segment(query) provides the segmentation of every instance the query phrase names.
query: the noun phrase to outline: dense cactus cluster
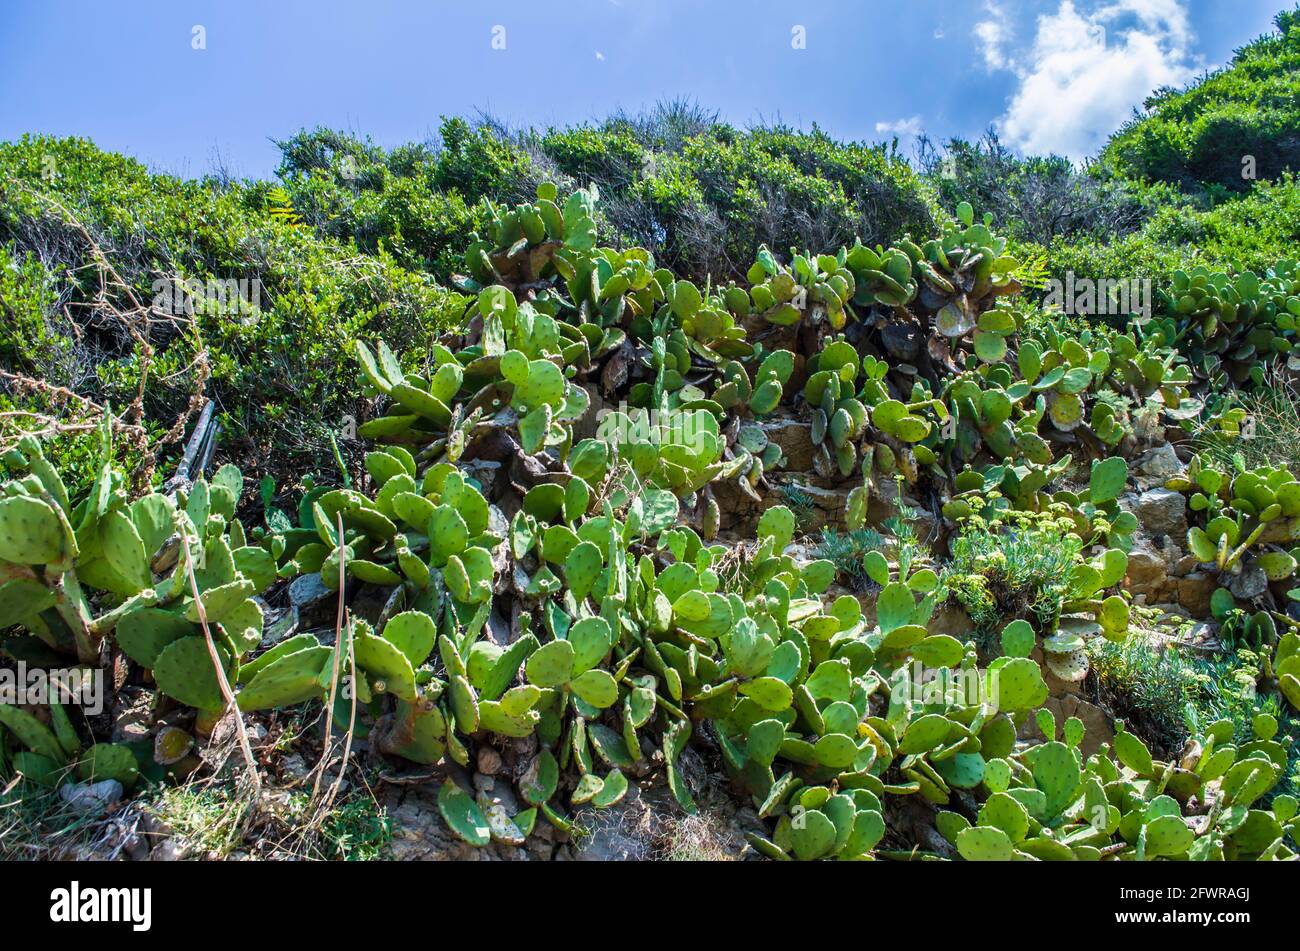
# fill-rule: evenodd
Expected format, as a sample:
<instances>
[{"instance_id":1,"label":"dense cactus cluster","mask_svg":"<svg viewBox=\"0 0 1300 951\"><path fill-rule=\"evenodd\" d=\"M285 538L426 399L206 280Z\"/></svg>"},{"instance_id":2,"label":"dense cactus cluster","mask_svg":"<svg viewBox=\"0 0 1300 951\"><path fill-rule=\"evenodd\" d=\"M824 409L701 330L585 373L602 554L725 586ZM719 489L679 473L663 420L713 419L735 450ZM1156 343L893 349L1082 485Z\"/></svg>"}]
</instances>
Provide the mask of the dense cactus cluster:
<instances>
[{"instance_id":1,"label":"dense cactus cluster","mask_svg":"<svg viewBox=\"0 0 1300 951\"><path fill-rule=\"evenodd\" d=\"M10 655L39 648L95 665L111 644L151 675L159 693L198 711L200 732L234 700L244 713L325 701L338 728L367 733L373 751L420 764L469 763L485 747L500 750L524 808L510 815L500 801L447 780L437 799L445 824L469 845L521 844L540 820L569 830L575 808L615 808L634 781L659 768L681 809L696 808L680 760L689 743L707 745L768 826L750 844L773 859L906 857L912 844L891 840L889 815L903 796L924 803L950 853L967 859L1278 858L1294 855L1297 801L1274 790L1290 754L1270 717L1257 719L1253 741L1234 745L1231 724L1212 723L1166 761L1120 724L1113 743L1087 742L1082 721L1048 711L1049 682L1076 683L1089 673L1088 641L1128 637L1131 604L1122 589L1136 519L1118 503L1130 476L1124 456L1145 438L1129 412L1134 399L1157 431L1199 412L1192 367L1175 345L1191 324L1165 332L1029 329L1015 300L1028 269L966 204L934 239L778 258L763 247L743 284L701 288L658 267L646 250L596 247L596 194L579 190L560 205L554 186L542 185L535 201L500 213L468 250L463 286L477 294L461 331L420 353L395 354L382 340L355 343L356 363L377 410L357 431L371 446L361 487L308 487L294 521L278 511L254 534L235 517L244 479L230 466L178 495L128 499L110 468L90 496L74 505L36 445L25 445L0 507L0 626L24 629L2 642ZM1053 520L1078 543L1053 617L1009 620L992 646L931 629L950 593L944 574L923 563L870 550L862 562L874 599L865 606L831 563L798 542L809 527L772 493L792 473L841 498L841 527L861 530L891 488L929 495L943 531L1005 525L1008 515ZM1195 464L1184 487L1207 522L1190 530L1192 552L1226 576L1256 569L1277 585L1292 577L1300 490L1287 472L1226 474ZM132 750L101 743L85 751L57 703L46 724L28 711L0 705L9 766L36 782L56 782L62 768L124 778L137 766ZM379 593L380 614L263 646L262 595L279 579L315 574L344 601L363 589ZM1278 690L1297 704L1296 638L1265 612ZM1181 312L1224 359L1246 360L1242 342L1221 348L1199 296ZM1218 288L1217 302L1268 292L1241 279L1230 288L1191 275L1189 289ZM792 423L804 442L778 440L773 423ZM1290 331L1271 302L1277 342ZM1253 352L1287 352L1252 338Z\"/></svg>"},{"instance_id":2,"label":"dense cactus cluster","mask_svg":"<svg viewBox=\"0 0 1300 951\"><path fill-rule=\"evenodd\" d=\"M1263 276L1237 266L1231 273L1213 272L1203 266L1173 272L1170 290L1165 296L1169 314L1164 323L1171 340L1183 340L1193 366L1205 379L1225 376L1234 383L1260 382L1269 360L1283 358L1291 370L1300 369L1300 359L1293 354L1300 317L1300 274L1294 261L1278 261Z\"/></svg>"}]
</instances>

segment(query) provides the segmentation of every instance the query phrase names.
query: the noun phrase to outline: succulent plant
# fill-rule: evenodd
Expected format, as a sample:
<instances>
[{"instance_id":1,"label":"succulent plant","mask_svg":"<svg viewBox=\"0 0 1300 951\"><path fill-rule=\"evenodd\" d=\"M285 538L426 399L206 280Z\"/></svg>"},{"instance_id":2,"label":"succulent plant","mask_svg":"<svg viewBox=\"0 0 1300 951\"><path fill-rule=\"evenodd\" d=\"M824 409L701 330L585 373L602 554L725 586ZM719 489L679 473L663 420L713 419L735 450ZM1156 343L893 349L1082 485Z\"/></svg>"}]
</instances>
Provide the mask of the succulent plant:
<instances>
[{"instance_id":1,"label":"succulent plant","mask_svg":"<svg viewBox=\"0 0 1300 951\"><path fill-rule=\"evenodd\" d=\"M1294 261L1279 261L1261 275L1239 267L1213 272L1203 266L1173 272L1169 292L1161 292L1168 310L1163 329L1171 342L1184 350L1193 366L1203 378L1225 377L1233 383L1259 383L1270 363L1283 360L1292 371L1300 367L1293 351L1300 312L1300 274Z\"/></svg>"},{"instance_id":2,"label":"succulent plant","mask_svg":"<svg viewBox=\"0 0 1300 951\"><path fill-rule=\"evenodd\" d=\"M934 239L778 257L761 247L745 287L679 280L642 248L598 248L594 189L566 198L544 183L535 201L498 209L468 250L462 287L477 295L463 326L417 354L357 343L355 358L380 414L363 423L364 475L334 488L305 479L295 517L274 509L275 484L263 484L265 525L247 533L234 514L244 480L229 466L177 496L130 499L110 469L75 506L36 445L22 444L0 498L0 623L26 629L5 650L54 648L97 663L106 638L152 675L161 693L211 719L226 706L217 661L246 713L334 700L333 723L365 734L373 752L425 765L508 757L515 796L446 782L437 794L440 817L470 847L523 844L540 819L571 833L578 810L614 808L650 769L659 767L681 809L695 809L687 748L699 730L767 827L748 842L770 858L855 860L892 855L884 845L891 797L918 796L957 855L967 859L1293 858L1296 803L1273 791L1289 752L1268 719L1257 718L1254 741L1234 745L1229 724L1214 724L1167 763L1121 724L1112 745L1083 756L1084 724L1044 709L1050 688L1087 675L1089 640L1126 637L1130 607L1118 590L1136 520L1119 507L1141 418L1182 424L1201 410L1183 353L1194 334L1159 320L1124 332L1070 329L1006 304L1029 272L966 203ZM807 425L817 488L844 488L848 527L862 528L885 476L921 488L958 524L1052 523L1077 555L1059 581L1059 612L998 621L996 643L931 630L954 579L903 545L858 553L871 621L857 596L834 588L838 566L801 545L807 512L776 503L767 477L788 462L779 428ZM1288 529L1294 480L1282 471L1220 473L1202 460L1188 469L1197 549L1229 580L1250 570L1279 585L1296 570ZM0 767L34 779L134 777L135 751L106 743L85 747L61 706L44 713L0 706ZM336 639L300 633L261 651L260 592L299 572L381 608L341 624ZM1205 316L1250 289L1189 273L1186 288L1204 351L1225 366L1248 359L1240 333L1225 350ZM1270 656L1260 679L1295 704L1300 693L1295 632L1276 637L1280 612L1261 611L1246 622ZM1272 305L1270 352L1293 331L1276 307L1285 269L1263 282L1245 337L1261 344L1260 317ZM154 763L181 765L194 743L187 729L168 728L154 738ZM755 531L737 540L726 493L748 495ZM1087 466L1087 488L1062 488L1076 458Z\"/></svg>"},{"instance_id":3,"label":"succulent plant","mask_svg":"<svg viewBox=\"0 0 1300 951\"><path fill-rule=\"evenodd\" d=\"M1187 548L1200 562L1216 571L1221 587L1217 602L1229 609L1239 600L1249 601L1268 596L1269 584L1283 584L1295 576L1300 548L1300 483L1284 466L1249 470L1238 457L1233 469L1220 468L1200 455L1194 457L1185 474L1169 481L1166 487L1187 493L1189 510L1204 523L1188 527Z\"/></svg>"}]
</instances>

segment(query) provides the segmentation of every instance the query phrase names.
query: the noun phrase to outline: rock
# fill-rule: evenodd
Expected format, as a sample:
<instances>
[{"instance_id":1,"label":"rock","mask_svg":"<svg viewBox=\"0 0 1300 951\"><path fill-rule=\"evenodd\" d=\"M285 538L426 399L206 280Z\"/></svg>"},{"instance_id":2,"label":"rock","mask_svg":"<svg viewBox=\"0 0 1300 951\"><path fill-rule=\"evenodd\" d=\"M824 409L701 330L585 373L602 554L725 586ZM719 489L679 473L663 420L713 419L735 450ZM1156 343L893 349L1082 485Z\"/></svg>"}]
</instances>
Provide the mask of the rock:
<instances>
[{"instance_id":1,"label":"rock","mask_svg":"<svg viewBox=\"0 0 1300 951\"><path fill-rule=\"evenodd\" d=\"M390 599L404 599L404 589L400 586L391 589L380 585L363 584L352 598L349 607L350 614L363 619L375 629L379 629L382 625L380 620L397 612L390 604ZM327 640L332 645L334 632L330 629ZM331 592L331 597L337 597L336 592Z\"/></svg>"},{"instance_id":2,"label":"rock","mask_svg":"<svg viewBox=\"0 0 1300 951\"><path fill-rule=\"evenodd\" d=\"M633 785L620 803L607 809L597 810L588 806L581 809L575 814L575 824L590 831L581 840L580 849L574 857L579 861L611 861L644 860L652 858L653 848L651 833L653 817L638 788Z\"/></svg>"},{"instance_id":3,"label":"rock","mask_svg":"<svg viewBox=\"0 0 1300 951\"><path fill-rule=\"evenodd\" d=\"M132 861L147 861L150 857L150 849L145 836L136 833L128 836L123 843L123 851Z\"/></svg>"},{"instance_id":4,"label":"rock","mask_svg":"<svg viewBox=\"0 0 1300 951\"><path fill-rule=\"evenodd\" d=\"M282 774L289 780L300 783L310 775L311 770L304 761L301 755L294 753L284 757L280 764Z\"/></svg>"},{"instance_id":5,"label":"rock","mask_svg":"<svg viewBox=\"0 0 1300 951\"><path fill-rule=\"evenodd\" d=\"M1210 599L1218 586L1216 579L1200 571L1193 571L1178 580L1178 602L1193 618L1207 618L1210 613Z\"/></svg>"},{"instance_id":6,"label":"rock","mask_svg":"<svg viewBox=\"0 0 1300 951\"><path fill-rule=\"evenodd\" d=\"M146 691L141 691L131 697L124 705L120 700L113 721L111 739L113 743L131 743L147 740L152 732L154 718L153 711L153 696Z\"/></svg>"},{"instance_id":7,"label":"rock","mask_svg":"<svg viewBox=\"0 0 1300 951\"><path fill-rule=\"evenodd\" d=\"M1185 651L1193 651L1206 655L1214 655L1220 653L1223 648L1219 636L1219 625L1213 622L1201 621L1191 626L1189 630L1171 634L1161 632L1156 635L1162 643L1176 645L1178 649Z\"/></svg>"},{"instance_id":8,"label":"rock","mask_svg":"<svg viewBox=\"0 0 1300 951\"><path fill-rule=\"evenodd\" d=\"M501 463L498 461L482 459L475 459L464 464L464 469L467 475L478 481L482 488L483 495L488 498L492 497L495 484L501 468Z\"/></svg>"},{"instance_id":9,"label":"rock","mask_svg":"<svg viewBox=\"0 0 1300 951\"><path fill-rule=\"evenodd\" d=\"M302 575L290 582L288 590L288 596L292 606L299 609L307 608L335 595L335 593L326 587L319 572Z\"/></svg>"},{"instance_id":10,"label":"rock","mask_svg":"<svg viewBox=\"0 0 1300 951\"><path fill-rule=\"evenodd\" d=\"M1263 569L1254 564L1246 568L1229 582L1228 587L1234 597L1240 600L1251 600L1260 596L1268 589L1268 579Z\"/></svg>"},{"instance_id":11,"label":"rock","mask_svg":"<svg viewBox=\"0 0 1300 951\"><path fill-rule=\"evenodd\" d=\"M97 815L121 800L124 790L122 783L114 779L109 779L94 783L69 783L59 788L59 796L74 811L88 815Z\"/></svg>"},{"instance_id":12,"label":"rock","mask_svg":"<svg viewBox=\"0 0 1300 951\"><path fill-rule=\"evenodd\" d=\"M1148 534L1154 536L1167 536L1180 541L1185 537L1187 531L1186 500L1180 492L1162 488L1152 488L1142 493L1137 500L1136 516Z\"/></svg>"},{"instance_id":13,"label":"rock","mask_svg":"<svg viewBox=\"0 0 1300 951\"><path fill-rule=\"evenodd\" d=\"M1101 707L1073 694L1059 697L1049 697L1043 706L1054 715L1059 733L1067 719L1075 717L1082 721L1086 731L1079 749L1085 758L1096 752L1103 743L1113 743L1114 735L1111 718ZM1034 719L1030 718L1026 725L1028 738L1043 739Z\"/></svg>"},{"instance_id":14,"label":"rock","mask_svg":"<svg viewBox=\"0 0 1300 951\"><path fill-rule=\"evenodd\" d=\"M1290 548L1298 537L1300 539L1300 518L1277 518L1265 523L1263 531L1257 541L1260 545L1274 544Z\"/></svg>"},{"instance_id":15,"label":"rock","mask_svg":"<svg viewBox=\"0 0 1300 951\"><path fill-rule=\"evenodd\" d=\"M952 603L946 603L937 607L934 613L926 626L930 634L946 634L963 641L968 638L974 629L974 625L965 609L960 604Z\"/></svg>"},{"instance_id":16,"label":"rock","mask_svg":"<svg viewBox=\"0 0 1300 951\"><path fill-rule=\"evenodd\" d=\"M152 847L149 857L149 861L178 861L184 859L188 853L188 847L177 837L172 836L162 840Z\"/></svg>"},{"instance_id":17,"label":"rock","mask_svg":"<svg viewBox=\"0 0 1300 951\"><path fill-rule=\"evenodd\" d=\"M1165 481L1180 473L1184 467L1171 444L1164 443L1146 453L1137 460L1136 465L1139 472L1154 479Z\"/></svg>"},{"instance_id":18,"label":"rock","mask_svg":"<svg viewBox=\"0 0 1300 951\"><path fill-rule=\"evenodd\" d=\"M504 647L510 644L513 638L511 625L501 616L497 610L493 609L489 614L486 626L488 639L495 645ZM505 581L505 572L500 572L499 581ZM508 545L499 545L500 549L508 552Z\"/></svg>"},{"instance_id":19,"label":"rock","mask_svg":"<svg viewBox=\"0 0 1300 951\"><path fill-rule=\"evenodd\" d=\"M1167 580L1166 560L1161 554L1146 546L1136 546L1129 552L1126 585L1134 595L1145 595L1149 604L1159 601Z\"/></svg>"},{"instance_id":20,"label":"rock","mask_svg":"<svg viewBox=\"0 0 1300 951\"><path fill-rule=\"evenodd\" d=\"M814 448L811 438L811 425L791 417L762 420L758 425L769 441L780 446L785 460L782 467L791 471L806 472L812 469Z\"/></svg>"}]
</instances>

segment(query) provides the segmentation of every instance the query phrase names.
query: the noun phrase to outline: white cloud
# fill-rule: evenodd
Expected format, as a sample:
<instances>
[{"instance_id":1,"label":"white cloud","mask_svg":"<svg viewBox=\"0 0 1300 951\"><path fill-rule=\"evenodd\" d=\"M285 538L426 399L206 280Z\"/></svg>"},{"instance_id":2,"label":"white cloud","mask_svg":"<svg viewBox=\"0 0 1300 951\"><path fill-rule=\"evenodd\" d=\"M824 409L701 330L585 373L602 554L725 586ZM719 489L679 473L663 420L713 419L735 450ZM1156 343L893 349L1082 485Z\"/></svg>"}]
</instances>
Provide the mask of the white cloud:
<instances>
[{"instance_id":1,"label":"white cloud","mask_svg":"<svg viewBox=\"0 0 1300 951\"><path fill-rule=\"evenodd\" d=\"M901 137L918 136L922 130L921 116L917 115L907 118L903 118L890 122L878 121L875 125L876 134L884 134L897 135Z\"/></svg>"},{"instance_id":2,"label":"white cloud","mask_svg":"<svg viewBox=\"0 0 1300 951\"><path fill-rule=\"evenodd\" d=\"M993 0L985 0L984 9L990 18L977 23L974 30L987 68L991 70L1005 69L1009 64L1004 50L1011 37L1011 32L1006 11Z\"/></svg>"},{"instance_id":3,"label":"white cloud","mask_svg":"<svg viewBox=\"0 0 1300 951\"><path fill-rule=\"evenodd\" d=\"M1019 84L997 126L1008 143L1028 153L1059 153L1078 160L1094 152L1155 87L1183 85L1193 76L1195 63L1190 49L1191 33L1183 0L1112 0L1080 9L1073 0L1062 0L1056 12L1039 16L1035 38L1028 50L1003 60L1019 76ZM991 63L988 47L984 48L985 61Z\"/></svg>"},{"instance_id":4,"label":"white cloud","mask_svg":"<svg viewBox=\"0 0 1300 951\"><path fill-rule=\"evenodd\" d=\"M595 57L597 61L603 62L605 59L605 55L600 51L595 51Z\"/></svg>"}]
</instances>

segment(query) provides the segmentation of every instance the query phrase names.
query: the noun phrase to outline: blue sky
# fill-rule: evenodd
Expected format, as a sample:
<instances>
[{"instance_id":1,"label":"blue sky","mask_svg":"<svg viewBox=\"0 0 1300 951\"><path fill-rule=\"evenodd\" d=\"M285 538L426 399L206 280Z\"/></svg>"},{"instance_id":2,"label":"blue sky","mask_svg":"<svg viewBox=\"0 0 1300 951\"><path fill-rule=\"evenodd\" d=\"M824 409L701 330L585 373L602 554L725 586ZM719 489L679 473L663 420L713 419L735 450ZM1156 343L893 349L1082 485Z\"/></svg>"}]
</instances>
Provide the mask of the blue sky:
<instances>
[{"instance_id":1,"label":"blue sky","mask_svg":"<svg viewBox=\"0 0 1300 951\"><path fill-rule=\"evenodd\" d=\"M198 176L212 169L216 155L236 174L269 177L279 157L271 140L317 124L349 129L389 146L430 136L440 117L485 109L514 124L566 124L599 118L620 107L633 111L667 97L689 97L738 124L778 119L804 128L814 123L841 138L879 140L897 133L909 153L918 129L934 137L973 136L995 123L1006 141L1025 151L1090 155L1152 87L1179 84L1228 60L1233 50L1271 27L1271 16L1291 0L810 0L529 0L314 2L140 0L118 4L90 0L8 0L0 10L0 140L31 132L86 136L164 171Z\"/></svg>"}]
</instances>

